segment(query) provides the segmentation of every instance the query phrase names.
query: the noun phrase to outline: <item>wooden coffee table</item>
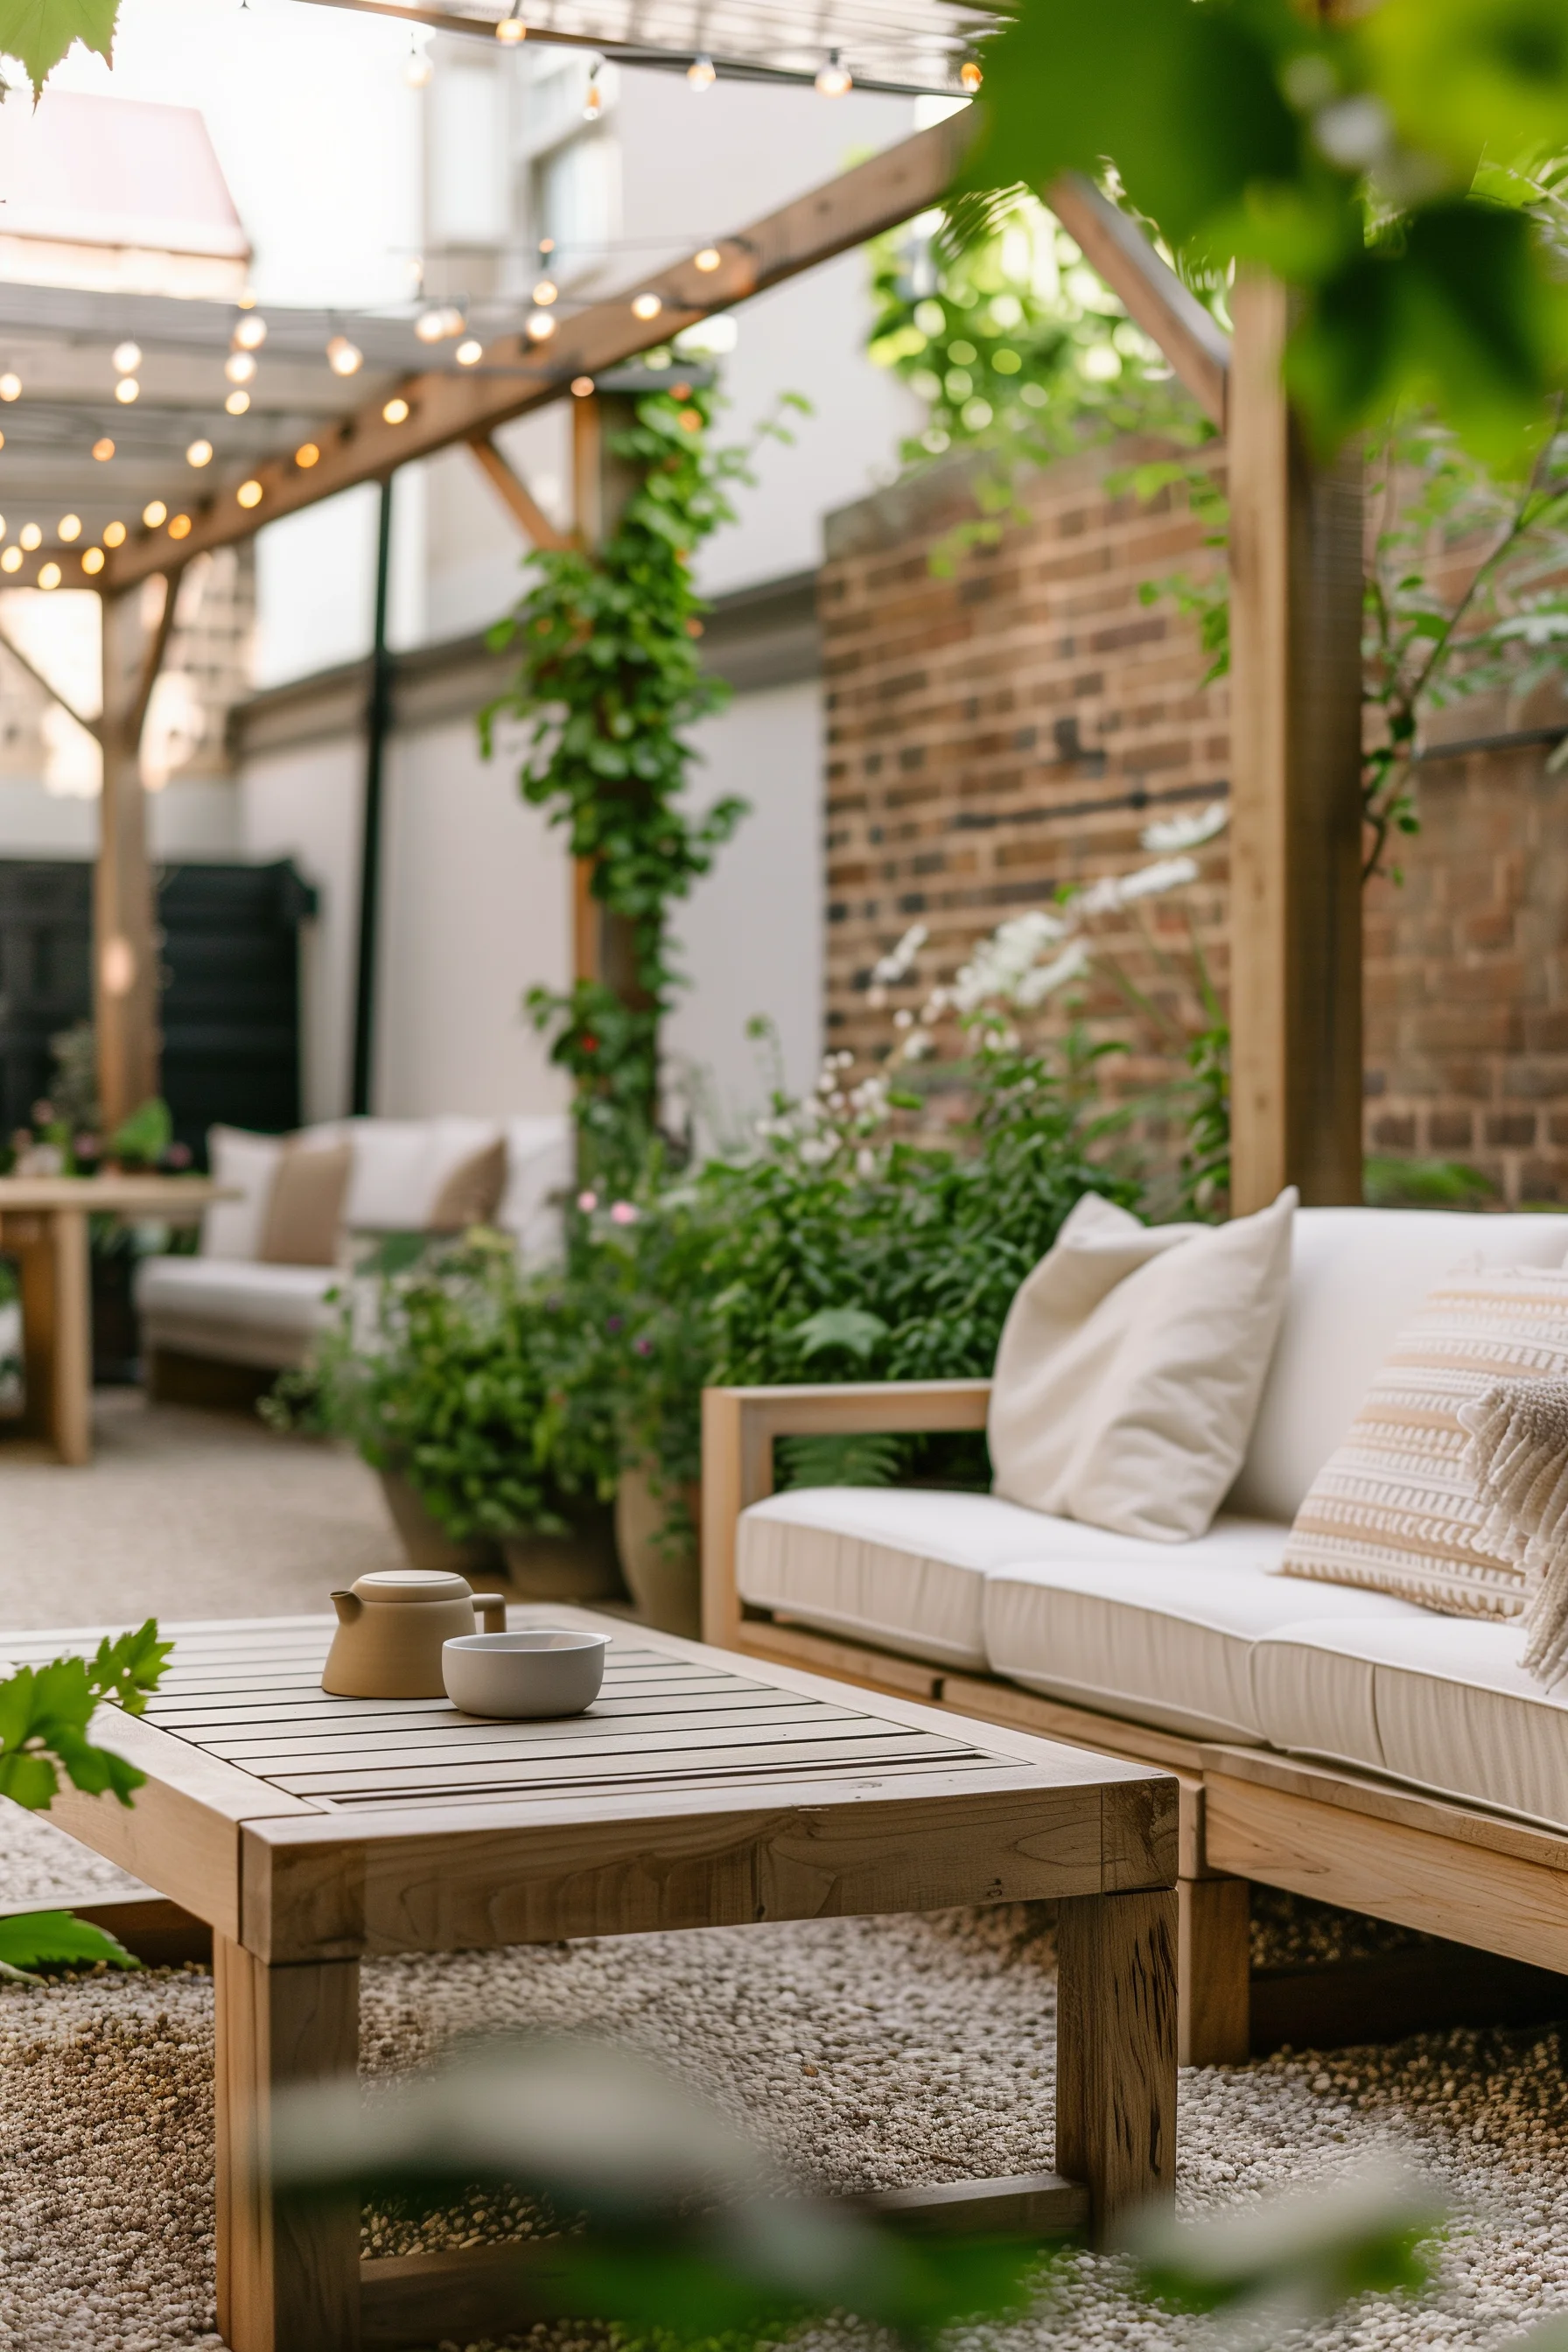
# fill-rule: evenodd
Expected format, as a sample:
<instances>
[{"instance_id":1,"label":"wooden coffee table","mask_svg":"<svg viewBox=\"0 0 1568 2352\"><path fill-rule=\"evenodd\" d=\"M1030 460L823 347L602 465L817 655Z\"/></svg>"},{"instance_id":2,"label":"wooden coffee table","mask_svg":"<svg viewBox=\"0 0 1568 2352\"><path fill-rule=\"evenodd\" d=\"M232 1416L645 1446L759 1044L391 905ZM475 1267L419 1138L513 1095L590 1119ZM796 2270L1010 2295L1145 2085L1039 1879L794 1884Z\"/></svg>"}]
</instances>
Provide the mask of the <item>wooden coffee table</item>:
<instances>
[{"instance_id":1,"label":"wooden coffee table","mask_svg":"<svg viewBox=\"0 0 1568 2352\"><path fill-rule=\"evenodd\" d=\"M261 2177L277 2087L352 2071L358 2061L358 1973L362 1957L485 1948L569 1938L1051 1898L1059 1903L1056 2160L1060 2177L908 2192L892 2202L983 2225L1086 2219L1097 2230L1127 2204L1170 2190L1174 2163L1176 1780L1157 1771L573 1610L513 1609L510 1622L594 1625L614 1636L603 1695L588 1715L558 1722L503 1724L463 1717L444 1699L389 1702L329 1697L318 1685L333 1621L279 1619L184 1626L162 1688L140 1720L106 1708L95 1731L148 1774L132 1810L67 1791L53 1809L60 1825L212 1927L216 1979L218 2326L234 2352L316 2352L432 2340L500 2325L494 2258L458 2252L363 2263L353 2211L275 2212ZM34 1662L97 1639L96 1632L0 1638L11 1660Z\"/></svg>"}]
</instances>

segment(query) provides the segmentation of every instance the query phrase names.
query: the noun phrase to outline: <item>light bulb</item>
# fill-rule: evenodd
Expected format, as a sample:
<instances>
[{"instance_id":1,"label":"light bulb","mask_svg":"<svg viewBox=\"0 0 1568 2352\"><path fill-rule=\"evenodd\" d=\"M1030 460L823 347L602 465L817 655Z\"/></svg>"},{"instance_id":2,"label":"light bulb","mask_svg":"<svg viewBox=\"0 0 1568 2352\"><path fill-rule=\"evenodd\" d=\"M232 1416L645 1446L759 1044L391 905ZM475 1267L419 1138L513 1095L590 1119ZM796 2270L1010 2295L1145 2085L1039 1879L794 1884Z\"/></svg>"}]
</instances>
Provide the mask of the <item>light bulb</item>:
<instances>
[{"instance_id":1,"label":"light bulb","mask_svg":"<svg viewBox=\"0 0 1568 2352\"><path fill-rule=\"evenodd\" d=\"M532 291L532 299L536 305L547 308L558 299L559 289L550 278L542 278L536 284Z\"/></svg>"},{"instance_id":2,"label":"light bulb","mask_svg":"<svg viewBox=\"0 0 1568 2352\"><path fill-rule=\"evenodd\" d=\"M973 58L965 58L961 66L959 75L960 85L966 93L973 94L981 89L984 79L983 69L978 61Z\"/></svg>"},{"instance_id":3,"label":"light bulb","mask_svg":"<svg viewBox=\"0 0 1568 2352\"><path fill-rule=\"evenodd\" d=\"M320 461L321 452L317 444L307 442L299 446L294 454L295 463L300 468L308 470Z\"/></svg>"},{"instance_id":4,"label":"light bulb","mask_svg":"<svg viewBox=\"0 0 1568 2352\"><path fill-rule=\"evenodd\" d=\"M252 310L256 305L258 298L252 288L247 285L236 298L237 307L243 310Z\"/></svg>"},{"instance_id":5,"label":"light bulb","mask_svg":"<svg viewBox=\"0 0 1568 2352\"><path fill-rule=\"evenodd\" d=\"M14 402L21 395L22 386L20 378L15 372L8 371L0 374L0 401Z\"/></svg>"},{"instance_id":6,"label":"light bulb","mask_svg":"<svg viewBox=\"0 0 1568 2352\"><path fill-rule=\"evenodd\" d=\"M266 320L258 315L247 315L237 321L233 332L232 342L237 349L247 352L257 351L266 341L268 331Z\"/></svg>"},{"instance_id":7,"label":"light bulb","mask_svg":"<svg viewBox=\"0 0 1568 2352\"><path fill-rule=\"evenodd\" d=\"M31 551L37 550L42 543L42 529L35 522L29 522L24 526L19 534L19 544L25 551Z\"/></svg>"},{"instance_id":8,"label":"light bulb","mask_svg":"<svg viewBox=\"0 0 1568 2352\"><path fill-rule=\"evenodd\" d=\"M428 55L420 50L411 37L410 52L404 68L404 80L411 89L419 90L428 86L434 76L434 65Z\"/></svg>"},{"instance_id":9,"label":"light bulb","mask_svg":"<svg viewBox=\"0 0 1568 2352\"><path fill-rule=\"evenodd\" d=\"M846 95L853 86L852 75L842 62L839 50L830 50L828 60L818 71L815 79L815 86L818 93L826 97L837 98Z\"/></svg>"},{"instance_id":10,"label":"light bulb","mask_svg":"<svg viewBox=\"0 0 1568 2352\"><path fill-rule=\"evenodd\" d=\"M509 44L515 44L523 41L527 36L527 27L517 16L511 15L500 20L495 26L495 37L499 41Z\"/></svg>"},{"instance_id":11,"label":"light bulb","mask_svg":"<svg viewBox=\"0 0 1568 2352\"><path fill-rule=\"evenodd\" d=\"M572 380L570 389L574 396L580 398L591 396L595 389L594 378L587 375L581 375Z\"/></svg>"},{"instance_id":12,"label":"light bulb","mask_svg":"<svg viewBox=\"0 0 1568 2352\"><path fill-rule=\"evenodd\" d=\"M686 79L692 89L700 91L709 89L717 80L717 71L710 58L700 54L688 66Z\"/></svg>"},{"instance_id":13,"label":"light bulb","mask_svg":"<svg viewBox=\"0 0 1568 2352\"><path fill-rule=\"evenodd\" d=\"M329 364L334 373L342 377L348 377L357 373L363 363L363 352L345 334L338 333L331 338L326 347L326 354Z\"/></svg>"},{"instance_id":14,"label":"light bulb","mask_svg":"<svg viewBox=\"0 0 1568 2352\"><path fill-rule=\"evenodd\" d=\"M395 396L384 404L382 412L383 420L390 425L398 425L407 420L410 411L408 401L400 396Z\"/></svg>"},{"instance_id":15,"label":"light bulb","mask_svg":"<svg viewBox=\"0 0 1568 2352\"><path fill-rule=\"evenodd\" d=\"M720 268L722 257L717 248L710 247L699 251L694 257L694 265L700 272L710 273Z\"/></svg>"},{"instance_id":16,"label":"light bulb","mask_svg":"<svg viewBox=\"0 0 1568 2352\"><path fill-rule=\"evenodd\" d=\"M591 121L599 118L603 109L603 94L597 80L595 76L591 76L584 96L583 110L583 119Z\"/></svg>"},{"instance_id":17,"label":"light bulb","mask_svg":"<svg viewBox=\"0 0 1568 2352\"><path fill-rule=\"evenodd\" d=\"M115 454L115 444L112 439L103 436L93 443L91 454L94 459L99 462L106 462L111 459Z\"/></svg>"},{"instance_id":18,"label":"light bulb","mask_svg":"<svg viewBox=\"0 0 1568 2352\"><path fill-rule=\"evenodd\" d=\"M232 352L225 362L225 375L231 383L244 385L253 382L258 373L258 362L250 352L242 349Z\"/></svg>"},{"instance_id":19,"label":"light bulb","mask_svg":"<svg viewBox=\"0 0 1568 2352\"><path fill-rule=\"evenodd\" d=\"M445 309L434 308L422 312L415 322L415 335L422 343L432 344L443 339L448 331L447 321L447 313Z\"/></svg>"},{"instance_id":20,"label":"light bulb","mask_svg":"<svg viewBox=\"0 0 1568 2352\"><path fill-rule=\"evenodd\" d=\"M60 566L51 560L41 566L37 575L37 586L47 592L56 589L60 585L62 575Z\"/></svg>"},{"instance_id":21,"label":"light bulb","mask_svg":"<svg viewBox=\"0 0 1568 2352\"><path fill-rule=\"evenodd\" d=\"M535 310L530 314L526 322L526 331L530 341L540 341L547 340L555 332L558 321L551 313L545 310Z\"/></svg>"},{"instance_id":22,"label":"light bulb","mask_svg":"<svg viewBox=\"0 0 1568 2352\"><path fill-rule=\"evenodd\" d=\"M237 502L247 509L253 509L260 503L264 495L263 486L258 480L252 478L241 484L236 493Z\"/></svg>"},{"instance_id":23,"label":"light bulb","mask_svg":"<svg viewBox=\"0 0 1568 2352\"><path fill-rule=\"evenodd\" d=\"M455 355L457 362L466 367L477 364L483 358L483 346L479 341L470 338L458 344Z\"/></svg>"},{"instance_id":24,"label":"light bulb","mask_svg":"<svg viewBox=\"0 0 1568 2352\"><path fill-rule=\"evenodd\" d=\"M556 249L554 238L543 236L538 242L537 249L542 258L550 255Z\"/></svg>"},{"instance_id":25,"label":"light bulb","mask_svg":"<svg viewBox=\"0 0 1568 2352\"><path fill-rule=\"evenodd\" d=\"M103 569L106 559L102 548L94 546L87 549L81 558L82 571L89 575L94 575Z\"/></svg>"},{"instance_id":26,"label":"light bulb","mask_svg":"<svg viewBox=\"0 0 1568 2352\"><path fill-rule=\"evenodd\" d=\"M14 572L21 568L24 560L22 551L18 546L14 545L5 549L4 553L0 555L0 568L8 572Z\"/></svg>"},{"instance_id":27,"label":"light bulb","mask_svg":"<svg viewBox=\"0 0 1568 2352\"><path fill-rule=\"evenodd\" d=\"M117 383L115 389L116 399L121 404L131 404L139 398L140 386L138 380L132 376L124 376Z\"/></svg>"},{"instance_id":28,"label":"light bulb","mask_svg":"<svg viewBox=\"0 0 1568 2352\"><path fill-rule=\"evenodd\" d=\"M116 519L105 526L102 534L103 542L107 548L115 549L123 544L127 535L126 524Z\"/></svg>"},{"instance_id":29,"label":"light bulb","mask_svg":"<svg viewBox=\"0 0 1568 2352\"><path fill-rule=\"evenodd\" d=\"M188 536L192 528L192 519L188 514L181 513L172 517L168 526L170 537L177 541Z\"/></svg>"},{"instance_id":30,"label":"light bulb","mask_svg":"<svg viewBox=\"0 0 1568 2352\"><path fill-rule=\"evenodd\" d=\"M116 347L112 355L112 363L117 373L122 375L132 375L142 363L142 354L141 348L132 341L125 341Z\"/></svg>"},{"instance_id":31,"label":"light bulb","mask_svg":"<svg viewBox=\"0 0 1568 2352\"><path fill-rule=\"evenodd\" d=\"M166 520L168 510L164 502L160 499L153 499L142 509L142 521L149 530L159 528Z\"/></svg>"},{"instance_id":32,"label":"light bulb","mask_svg":"<svg viewBox=\"0 0 1568 2352\"><path fill-rule=\"evenodd\" d=\"M205 438L197 438L189 445L185 453L187 461L193 467L201 468L210 463L214 454L213 444Z\"/></svg>"},{"instance_id":33,"label":"light bulb","mask_svg":"<svg viewBox=\"0 0 1568 2352\"><path fill-rule=\"evenodd\" d=\"M59 541L68 543L74 541L80 536L82 527L80 518L73 512L62 518L58 526L57 535Z\"/></svg>"},{"instance_id":34,"label":"light bulb","mask_svg":"<svg viewBox=\"0 0 1568 2352\"><path fill-rule=\"evenodd\" d=\"M244 415L248 410L251 404L249 392L241 389L236 389L227 394L225 401L226 412L232 416Z\"/></svg>"},{"instance_id":35,"label":"light bulb","mask_svg":"<svg viewBox=\"0 0 1568 2352\"><path fill-rule=\"evenodd\" d=\"M639 320L649 321L660 315L663 306L661 299L656 292L645 291L634 299L631 307L633 313Z\"/></svg>"}]
</instances>

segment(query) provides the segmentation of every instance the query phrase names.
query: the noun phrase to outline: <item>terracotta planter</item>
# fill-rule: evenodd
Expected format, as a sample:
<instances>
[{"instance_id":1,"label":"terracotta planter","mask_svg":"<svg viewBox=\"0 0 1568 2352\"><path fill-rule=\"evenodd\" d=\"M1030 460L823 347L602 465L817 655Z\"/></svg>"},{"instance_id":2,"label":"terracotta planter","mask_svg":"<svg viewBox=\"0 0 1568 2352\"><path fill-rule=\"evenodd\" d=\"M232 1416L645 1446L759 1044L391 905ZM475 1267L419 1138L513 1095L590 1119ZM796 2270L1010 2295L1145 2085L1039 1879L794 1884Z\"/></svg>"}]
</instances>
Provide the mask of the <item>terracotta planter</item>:
<instances>
[{"instance_id":1,"label":"terracotta planter","mask_svg":"<svg viewBox=\"0 0 1568 2352\"><path fill-rule=\"evenodd\" d=\"M380 1482L391 1516L411 1566L423 1570L457 1572L472 1579L481 1575L493 1584L502 1573L500 1547L487 1538L456 1539L447 1534L426 1508L411 1483L401 1473L381 1472Z\"/></svg>"},{"instance_id":2,"label":"terracotta planter","mask_svg":"<svg viewBox=\"0 0 1568 2352\"><path fill-rule=\"evenodd\" d=\"M614 1517L609 1505L571 1505L563 1507L573 1522L571 1532L563 1536L531 1533L505 1539L501 1546L511 1598L521 1601L561 1601L583 1604L622 1596L624 1589L617 1564Z\"/></svg>"},{"instance_id":3,"label":"terracotta planter","mask_svg":"<svg viewBox=\"0 0 1568 2352\"><path fill-rule=\"evenodd\" d=\"M657 1629L696 1639L700 1633L700 1579L699 1553L695 1541L684 1549L673 1549L658 1540L667 1513L667 1498L653 1494L647 1470L636 1465L622 1473L616 1502L616 1534L624 1574L640 1619ZM695 1522L700 1490L693 1486L684 1496Z\"/></svg>"}]
</instances>

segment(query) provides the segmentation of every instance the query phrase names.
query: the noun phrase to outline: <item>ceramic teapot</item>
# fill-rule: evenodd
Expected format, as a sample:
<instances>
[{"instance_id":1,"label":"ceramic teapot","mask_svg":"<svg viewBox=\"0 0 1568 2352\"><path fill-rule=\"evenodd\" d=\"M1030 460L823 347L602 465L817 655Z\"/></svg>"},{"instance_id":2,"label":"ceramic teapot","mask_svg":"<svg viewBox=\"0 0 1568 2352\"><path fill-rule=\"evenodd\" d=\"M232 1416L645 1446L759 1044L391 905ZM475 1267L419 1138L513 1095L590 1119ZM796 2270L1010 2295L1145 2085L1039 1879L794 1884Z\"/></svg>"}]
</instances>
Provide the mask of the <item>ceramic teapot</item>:
<instances>
[{"instance_id":1,"label":"ceramic teapot","mask_svg":"<svg viewBox=\"0 0 1568 2352\"><path fill-rule=\"evenodd\" d=\"M401 1698L444 1696L443 1643L475 1632L475 1612L480 1612L485 1632L505 1631L505 1601L498 1594L476 1594L465 1578L453 1572L393 1570L366 1572L349 1589L331 1593L339 1622L321 1678L322 1690L336 1696Z\"/></svg>"}]
</instances>

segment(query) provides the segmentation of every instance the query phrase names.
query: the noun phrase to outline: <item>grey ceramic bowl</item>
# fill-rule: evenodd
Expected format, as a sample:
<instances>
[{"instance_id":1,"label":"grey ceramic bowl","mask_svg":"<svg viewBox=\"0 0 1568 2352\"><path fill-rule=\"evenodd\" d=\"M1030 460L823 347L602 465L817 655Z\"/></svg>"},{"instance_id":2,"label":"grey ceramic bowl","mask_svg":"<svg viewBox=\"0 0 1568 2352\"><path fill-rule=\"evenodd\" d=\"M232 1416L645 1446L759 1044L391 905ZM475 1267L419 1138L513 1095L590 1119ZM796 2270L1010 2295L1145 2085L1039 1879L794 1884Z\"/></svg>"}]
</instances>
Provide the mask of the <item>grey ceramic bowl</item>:
<instances>
[{"instance_id":1,"label":"grey ceramic bowl","mask_svg":"<svg viewBox=\"0 0 1568 2352\"><path fill-rule=\"evenodd\" d=\"M568 1629L532 1629L522 1631L470 1634L447 1640L443 1645L443 1675L447 1696L465 1713L488 1717L540 1718L580 1714L593 1703L602 1684L608 1637Z\"/></svg>"}]
</instances>

